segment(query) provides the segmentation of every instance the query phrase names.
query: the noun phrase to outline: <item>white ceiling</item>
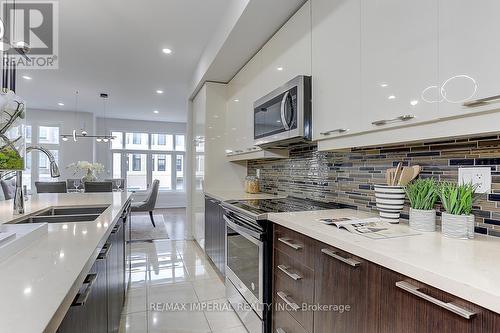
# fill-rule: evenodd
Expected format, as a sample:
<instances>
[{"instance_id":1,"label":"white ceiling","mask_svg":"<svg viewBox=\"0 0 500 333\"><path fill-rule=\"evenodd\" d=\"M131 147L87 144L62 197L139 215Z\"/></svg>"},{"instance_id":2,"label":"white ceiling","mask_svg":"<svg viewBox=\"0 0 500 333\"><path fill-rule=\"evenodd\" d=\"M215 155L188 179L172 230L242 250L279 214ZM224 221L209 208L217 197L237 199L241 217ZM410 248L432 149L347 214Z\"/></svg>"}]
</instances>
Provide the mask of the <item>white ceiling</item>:
<instances>
[{"instance_id":1,"label":"white ceiling","mask_svg":"<svg viewBox=\"0 0 500 333\"><path fill-rule=\"evenodd\" d=\"M118 118L183 122L187 120L186 109L189 83L200 56L218 25L220 19L229 3L236 0L65 0L59 2L60 19L59 24L59 70L31 70L18 72L17 92L27 100L30 109L75 109L75 90L79 91L79 110L103 115L103 103L98 96L100 92L107 92L110 96L107 103L106 116ZM172 55L165 55L160 50L165 47L173 49ZM22 79L22 74L34 78L29 81ZM162 95L155 94L157 89L165 90ZM57 106L58 101L65 103L63 107ZM152 113L156 108L160 114Z\"/></svg>"},{"instance_id":2,"label":"white ceiling","mask_svg":"<svg viewBox=\"0 0 500 333\"><path fill-rule=\"evenodd\" d=\"M106 103L106 117L113 118L179 122L187 122L187 102L190 95L206 80L228 81L246 62L306 0L84 0L59 0L59 70L18 70L17 93L27 100L28 109L75 110L75 91L79 91L78 110L103 116L103 101L98 94L104 91L110 95ZM170 56L161 53L162 47L174 50ZM32 80L21 79L23 75L31 76ZM159 88L165 92L160 96L156 92ZM58 106L59 101L66 105ZM158 115L152 112L158 110Z\"/></svg>"}]
</instances>

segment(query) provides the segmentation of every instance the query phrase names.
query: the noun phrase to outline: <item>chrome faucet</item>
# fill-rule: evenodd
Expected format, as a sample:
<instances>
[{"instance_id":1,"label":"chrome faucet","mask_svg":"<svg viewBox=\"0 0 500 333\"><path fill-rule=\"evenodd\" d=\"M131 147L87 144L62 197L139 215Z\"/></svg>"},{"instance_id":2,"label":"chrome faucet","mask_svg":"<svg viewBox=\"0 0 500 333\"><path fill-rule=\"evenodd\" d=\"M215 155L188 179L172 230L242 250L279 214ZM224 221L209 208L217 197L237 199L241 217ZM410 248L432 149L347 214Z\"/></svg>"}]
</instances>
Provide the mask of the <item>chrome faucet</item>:
<instances>
[{"instance_id":1,"label":"chrome faucet","mask_svg":"<svg viewBox=\"0 0 500 333\"><path fill-rule=\"evenodd\" d=\"M16 171L16 186L14 200L13 205L14 203L14 214L24 214L24 198L22 180L22 171ZM49 166L51 178L56 178L60 176L60 171L56 161L53 155L50 151L43 147L39 146L31 146L26 148L26 154L34 150L37 150L45 154L49 160L50 166Z\"/></svg>"}]
</instances>

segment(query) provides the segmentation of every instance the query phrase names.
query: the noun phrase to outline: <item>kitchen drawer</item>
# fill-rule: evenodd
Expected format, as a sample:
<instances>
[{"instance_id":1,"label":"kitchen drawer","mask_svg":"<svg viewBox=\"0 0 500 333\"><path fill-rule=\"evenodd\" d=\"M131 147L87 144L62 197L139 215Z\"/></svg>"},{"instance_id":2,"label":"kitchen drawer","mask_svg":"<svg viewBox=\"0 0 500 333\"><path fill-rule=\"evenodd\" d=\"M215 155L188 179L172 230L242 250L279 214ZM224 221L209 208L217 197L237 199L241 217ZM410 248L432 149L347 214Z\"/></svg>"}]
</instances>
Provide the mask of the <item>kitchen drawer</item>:
<instances>
[{"instance_id":1,"label":"kitchen drawer","mask_svg":"<svg viewBox=\"0 0 500 333\"><path fill-rule=\"evenodd\" d=\"M314 242L311 238L280 226L276 226L274 234L274 247L304 265L311 268L314 266Z\"/></svg>"},{"instance_id":2,"label":"kitchen drawer","mask_svg":"<svg viewBox=\"0 0 500 333\"><path fill-rule=\"evenodd\" d=\"M314 299L314 271L295 260L294 260L279 250L275 250L275 255L274 266L275 276L287 281L287 286L294 295L298 295L296 300L302 303L312 303Z\"/></svg>"},{"instance_id":3,"label":"kitchen drawer","mask_svg":"<svg viewBox=\"0 0 500 333\"><path fill-rule=\"evenodd\" d=\"M310 332L312 332L313 326L313 312L304 310L302 308L303 304L312 304L306 301L312 299L311 295L307 295L301 290L297 290L297 286L295 281L287 277L276 275L275 278L275 297L276 309L275 313L286 311L301 324L304 328Z\"/></svg>"},{"instance_id":4,"label":"kitchen drawer","mask_svg":"<svg viewBox=\"0 0 500 333\"><path fill-rule=\"evenodd\" d=\"M275 313L274 320L273 333L308 333L288 312L284 311L278 311Z\"/></svg>"}]
</instances>

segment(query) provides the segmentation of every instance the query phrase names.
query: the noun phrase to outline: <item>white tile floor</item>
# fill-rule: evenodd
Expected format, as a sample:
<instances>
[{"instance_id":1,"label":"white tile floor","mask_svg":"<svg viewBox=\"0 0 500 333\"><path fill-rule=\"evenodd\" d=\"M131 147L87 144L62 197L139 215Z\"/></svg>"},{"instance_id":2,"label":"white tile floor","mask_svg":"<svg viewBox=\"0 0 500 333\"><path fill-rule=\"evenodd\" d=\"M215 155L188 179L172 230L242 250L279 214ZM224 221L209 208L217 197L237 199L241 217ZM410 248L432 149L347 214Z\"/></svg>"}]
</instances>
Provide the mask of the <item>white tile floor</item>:
<instances>
[{"instance_id":1,"label":"white tile floor","mask_svg":"<svg viewBox=\"0 0 500 333\"><path fill-rule=\"evenodd\" d=\"M167 240L160 241L132 243L132 283L128 293L120 327L120 332L132 332L136 333L149 332L184 333L188 332L241 333L246 332L235 313L227 306L219 306L217 310L209 310L197 309L193 310L161 311L162 304L186 304L189 308L190 304L201 302L221 305L226 304L224 284L211 266L206 260L204 254L193 241ZM151 305L160 303L155 310Z\"/></svg>"}]
</instances>

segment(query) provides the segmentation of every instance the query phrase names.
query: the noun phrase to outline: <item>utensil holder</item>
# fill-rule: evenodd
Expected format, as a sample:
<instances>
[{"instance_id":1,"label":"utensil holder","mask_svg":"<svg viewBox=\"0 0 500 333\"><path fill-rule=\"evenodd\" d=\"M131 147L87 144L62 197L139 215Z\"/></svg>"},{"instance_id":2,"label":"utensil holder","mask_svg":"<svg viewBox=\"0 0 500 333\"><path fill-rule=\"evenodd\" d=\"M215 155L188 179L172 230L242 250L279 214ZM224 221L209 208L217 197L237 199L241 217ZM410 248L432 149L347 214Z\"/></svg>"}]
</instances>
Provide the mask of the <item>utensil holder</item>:
<instances>
[{"instance_id":1,"label":"utensil holder","mask_svg":"<svg viewBox=\"0 0 500 333\"><path fill-rule=\"evenodd\" d=\"M442 228L442 232L443 236L451 238L462 239L470 239L474 238L474 215L455 215L444 212L443 211L441 220Z\"/></svg>"},{"instance_id":2,"label":"utensil holder","mask_svg":"<svg viewBox=\"0 0 500 333\"><path fill-rule=\"evenodd\" d=\"M405 200L405 190L403 186L374 185L375 190L376 206L379 212L380 218L385 221L396 224L399 223L400 214L403 209Z\"/></svg>"},{"instance_id":3,"label":"utensil holder","mask_svg":"<svg viewBox=\"0 0 500 333\"><path fill-rule=\"evenodd\" d=\"M410 208L409 220L409 224L410 228L420 231L428 232L432 232L436 230L436 210L423 210Z\"/></svg>"}]
</instances>

